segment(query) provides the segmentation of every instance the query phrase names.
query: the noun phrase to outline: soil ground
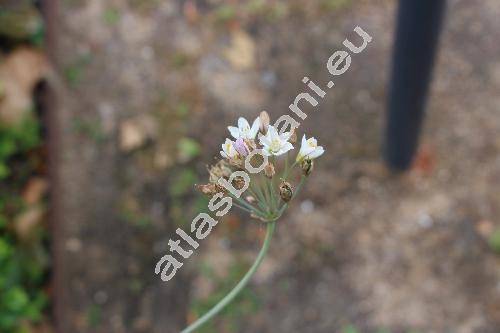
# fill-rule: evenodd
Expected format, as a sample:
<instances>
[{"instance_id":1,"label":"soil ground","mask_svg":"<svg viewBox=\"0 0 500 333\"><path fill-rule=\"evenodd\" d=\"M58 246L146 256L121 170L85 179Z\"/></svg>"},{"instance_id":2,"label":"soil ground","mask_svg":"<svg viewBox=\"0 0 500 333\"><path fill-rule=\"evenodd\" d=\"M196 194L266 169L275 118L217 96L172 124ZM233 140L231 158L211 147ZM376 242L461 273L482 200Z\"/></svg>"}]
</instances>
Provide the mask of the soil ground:
<instances>
[{"instance_id":1,"label":"soil ground","mask_svg":"<svg viewBox=\"0 0 500 333\"><path fill-rule=\"evenodd\" d=\"M207 1L126 1L72 0L60 1L56 56L61 85L58 120L60 126L59 197L60 254L56 261L59 276L58 323L62 332L177 332L211 301L209 295L228 289L257 252L263 233L263 227L234 212L217 227L171 282L164 283L153 272L155 263L167 250L167 242L179 225L184 228L203 206L191 185L207 177L205 167L217 153L226 133L225 127L241 115L253 119L264 108L274 119L284 113L295 96L305 88L300 79L305 75L320 83L330 80L325 61L359 25L374 38L365 51L353 57L351 66L301 126L328 149L300 197L279 224L268 258L244 296L220 317L211 329L215 332L336 332L351 326L365 332L496 332L500 326L500 257L487 245L490 231L500 227L500 119L498 115L500 80L500 46L497 42L500 8L496 1L450 1L419 156L411 172L397 176L385 170L380 154L396 1L346 1L274 2L254 7L237 2Z\"/></svg>"}]
</instances>

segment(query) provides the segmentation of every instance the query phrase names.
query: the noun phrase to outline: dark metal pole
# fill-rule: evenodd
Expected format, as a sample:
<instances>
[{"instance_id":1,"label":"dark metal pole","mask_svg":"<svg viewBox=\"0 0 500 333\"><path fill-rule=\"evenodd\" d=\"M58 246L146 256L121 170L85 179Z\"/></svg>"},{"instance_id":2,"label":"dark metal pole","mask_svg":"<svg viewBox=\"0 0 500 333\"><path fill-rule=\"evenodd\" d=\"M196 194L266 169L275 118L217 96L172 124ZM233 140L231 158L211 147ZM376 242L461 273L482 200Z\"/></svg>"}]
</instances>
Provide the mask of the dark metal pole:
<instances>
[{"instance_id":1,"label":"dark metal pole","mask_svg":"<svg viewBox=\"0 0 500 333\"><path fill-rule=\"evenodd\" d=\"M392 72L389 90L388 110L384 148L385 161L391 169L403 171L409 168L418 145L418 138L423 118L433 65L437 49L438 39L445 10L445 0L400 0L397 19L397 28L394 46Z\"/></svg>"}]
</instances>

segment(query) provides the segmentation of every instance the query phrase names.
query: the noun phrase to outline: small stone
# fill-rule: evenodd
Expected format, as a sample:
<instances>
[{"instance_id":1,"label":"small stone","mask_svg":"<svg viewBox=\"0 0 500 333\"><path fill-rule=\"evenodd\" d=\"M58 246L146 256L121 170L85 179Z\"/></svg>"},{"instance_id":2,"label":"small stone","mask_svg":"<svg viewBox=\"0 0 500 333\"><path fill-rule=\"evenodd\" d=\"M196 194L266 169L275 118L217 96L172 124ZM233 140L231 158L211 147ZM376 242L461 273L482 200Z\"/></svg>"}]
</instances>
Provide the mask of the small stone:
<instances>
[{"instance_id":1,"label":"small stone","mask_svg":"<svg viewBox=\"0 0 500 333\"><path fill-rule=\"evenodd\" d=\"M120 149L125 152L129 152L136 149L143 147L147 141L155 138L157 133L157 128L156 124L152 118L146 115L143 115L128 119L122 122L120 128Z\"/></svg>"},{"instance_id":2,"label":"small stone","mask_svg":"<svg viewBox=\"0 0 500 333\"><path fill-rule=\"evenodd\" d=\"M146 61L151 61L154 57L155 53L153 48L150 46L146 46L141 49L141 57Z\"/></svg>"},{"instance_id":3,"label":"small stone","mask_svg":"<svg viewBox=\"0 0 500 333\"><path fill-rule=\"evenodd\" d=\"M170 155L160 148L155 152L154 159L154 164L157 169L163 170L168 168L174 164L174 160L173 159Z\"/></svg>"},{"instance_id":4,"label":"small stone","mask_svg":"<svg viewBox=\"0 0 500 333\"><path fill-rule=\"evenodd\" d=\"M255 63L255 47L253 39L245 32L241 30L237 30L232 33L231 40L231 44L229 48L225 50L224 54L231 64L235 69L243 70L252 68Z\"/></svg>"},{"instance_id":5,"label":"small stone","mask_svg":"<svg viewBox=\"0 0 500 333\"><path fill-rule=\"evenodd\" d=\"M301 212L305 214L309 214L313 212L314 210L314 203L310 200L305 200L301 202L300 206Z\"/></svg>"},{"instance_id":6,"label":"small stone","mask_svg":"<svg viewBox=\"0 0 500 333\"><path fill-rule=\"evenodd\" d=\"M428 228L432 226L434 222L432 218L429 214L425 213L421 213L418 219L418 224L423 228Z\"/></svg>"},{"instance_id":7,"label":"small stone","mask_svg":"<svg viewBox=\"0 0 500 333\"><path fill-rule=\"evenodd\" d=\"M106 292L102 290L100 290L94 294L94 301L98 304L104 304L108 300L108 296Z\"/></svg>"},{"instance_id":8,"label":"small stone","mask_svg":"<svg viewBox=\"0 0 500 333\"><path fill-rule=\"evenodd\" d=\"M82 246L82 244L80 240L76 238L69 238L66 242L65 246L66 250L70 251L71 252L78 252L81 250Z\"/></svg>"},{"instance_id":9,"label":"small stone","mask_svg":"<svg viewBox=\"0 0 500 333\"><path fill-rule=\"evenodd\" d=\"M493 233L494 229L494 225L492 221L484 219L486 220L484 220L479 221L476 225L476 229L477 233L483 237L487 238Z\"/></svg>"}]
</instances>

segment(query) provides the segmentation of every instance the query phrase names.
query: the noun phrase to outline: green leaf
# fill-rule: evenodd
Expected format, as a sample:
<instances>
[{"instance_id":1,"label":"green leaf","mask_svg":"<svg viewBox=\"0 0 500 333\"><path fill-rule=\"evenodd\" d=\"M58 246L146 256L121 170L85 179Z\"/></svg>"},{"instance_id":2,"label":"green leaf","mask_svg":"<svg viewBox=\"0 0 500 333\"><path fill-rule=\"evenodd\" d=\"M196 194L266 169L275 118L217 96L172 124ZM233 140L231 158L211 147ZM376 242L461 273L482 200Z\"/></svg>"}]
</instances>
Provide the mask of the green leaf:
<instances>
[{"instance_id":1,"label":"green leaf","mask_svg":"<svg viewBox=\"0 0 500 333\"><path fill-rule=\"evenodd\" d=\"M174 197L178 197L188 193L194 186L197 181L197 175L193 170L189 169L182 170L177 176L173 178L173 181L170 186L170 194Z\"/></svg>"},{"instance_id":2,"label":"green leaf","mask_svg":"<svg viewBox=\"0 0 500 333\"><path fill-rule=\"evenodd\" d=\"M6 227L8 221L6 217L5 216L1 214L1 211L0 214L0 229L2 229ZM2 209L0 206L0 210Z\"/></svg>"},{"instance_id":3,"label":"green leaf","mask_svg":"<svg viewBox=\"0 0 500 333\"><path fill-rule=\"evenodd\" d=\"M14 287L6 291L2 298L2 302L5 307L9 310L13 312L19 312L29 303L29 298L26 292L22 288L18 287Z\"/></svg>"},{"instance_id":4,"label":"green leaf","mask_svg":"<svg viewBox=\"0 0 500 333\"><path fill-rule=\"evenodd\" d=\"M186 162L196 157L200 154L201 150L199 143L193 139L189 138L183 138L179 140L178 145L179 158L182 162Z\"/></svg>"},{"instance_id":5,"label":"green leaf","mask_svg":"<svg viewBox=\"0 0 500 333\"><path fill-rule=\"evenodd\" d=\"M342 333L358 333L358 331L353 325L349 325L347 326L342 329Z\"/></svg>"},{"instance_id":6,"label":"green leaf","mask_svg":"<svg viewBox=\"0 0 500 333\"><path fill-rule=\"evenodd\" d=\"M16 148L16 146L12 136L9 134L4 134L0 141L0 158L4 159L9 157L15 152Z\"/></svg>"},{"instance_id":7,"label":"green leaf","mask_svg":"<svg viewBox=\"0 0 500 333\"><path fill-rule=\"evenodd\" d=\"M6 165L0 161L0 180L8 177L10 173L10 170L7 165Z\"/></svg>"},{"instance_id":8,"label":"green leaf","mask_svg":"<svg viewBox=\"0 0 500 333\"><path fill-rule=\"evenodd\" d=\"M115 9L106 9L104 13L104 21L109 25L113 25L117 24L120 19L120 13Z\"/></svg>"},{"instance_id":9,"label":"green leaf","mask_svg":"<svg viewBox=\"0 0 500 333\"><path fill-rule=\"evenodd\" d=\"M488 242L490 247L495 253L500 254L500 228L494 231L489 238Z\"/></svg>"},{"instance_id":10,"label":"green leaf","mask_svg":"<svg viewBox=\"0 0 500 333\"><path fill-rule=\"evenodd\" d=\"M7 259L11 254L12 253L12 249L6 239L2 238L0 238L0 261Z\"/></svg>"},{"instance_id":11,"label":"green leaf","mask_svg":"<svg viewBox=\"0 0 500 333\"><path fill-rule=\"evenodd\" d=\"M236 9L232 6L227 4L223 4L216 9L215 13L215 17L217 21L224 22L229 21L235 18L236 16Z\"/></svg>"}]
</instances>

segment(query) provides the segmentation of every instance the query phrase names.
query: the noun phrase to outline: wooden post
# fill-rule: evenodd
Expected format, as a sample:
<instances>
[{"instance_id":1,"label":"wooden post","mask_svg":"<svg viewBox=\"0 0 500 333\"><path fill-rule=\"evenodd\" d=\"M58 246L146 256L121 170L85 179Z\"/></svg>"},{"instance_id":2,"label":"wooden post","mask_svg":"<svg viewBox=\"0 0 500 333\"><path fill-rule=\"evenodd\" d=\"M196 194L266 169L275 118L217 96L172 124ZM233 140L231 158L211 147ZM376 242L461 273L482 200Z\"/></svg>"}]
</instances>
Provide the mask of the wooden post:
<instances>
[{"instance_id":1,"label":"wooden post","mask_svg":"<svg viewBox=\"0 0 500 333\"><path fill-rule=\"evenodd\" d=\"M392 73L389 88L389 94L387 120L384 147L384 156L387 164L392 170L403 171L410 167L418 145L418 139L424 114L429 87L432 75L432 70L437 48L439 34L442 26L446 0L400 0L397 19L397 27L393 55Z\"/></svg>"}]
</instances>

